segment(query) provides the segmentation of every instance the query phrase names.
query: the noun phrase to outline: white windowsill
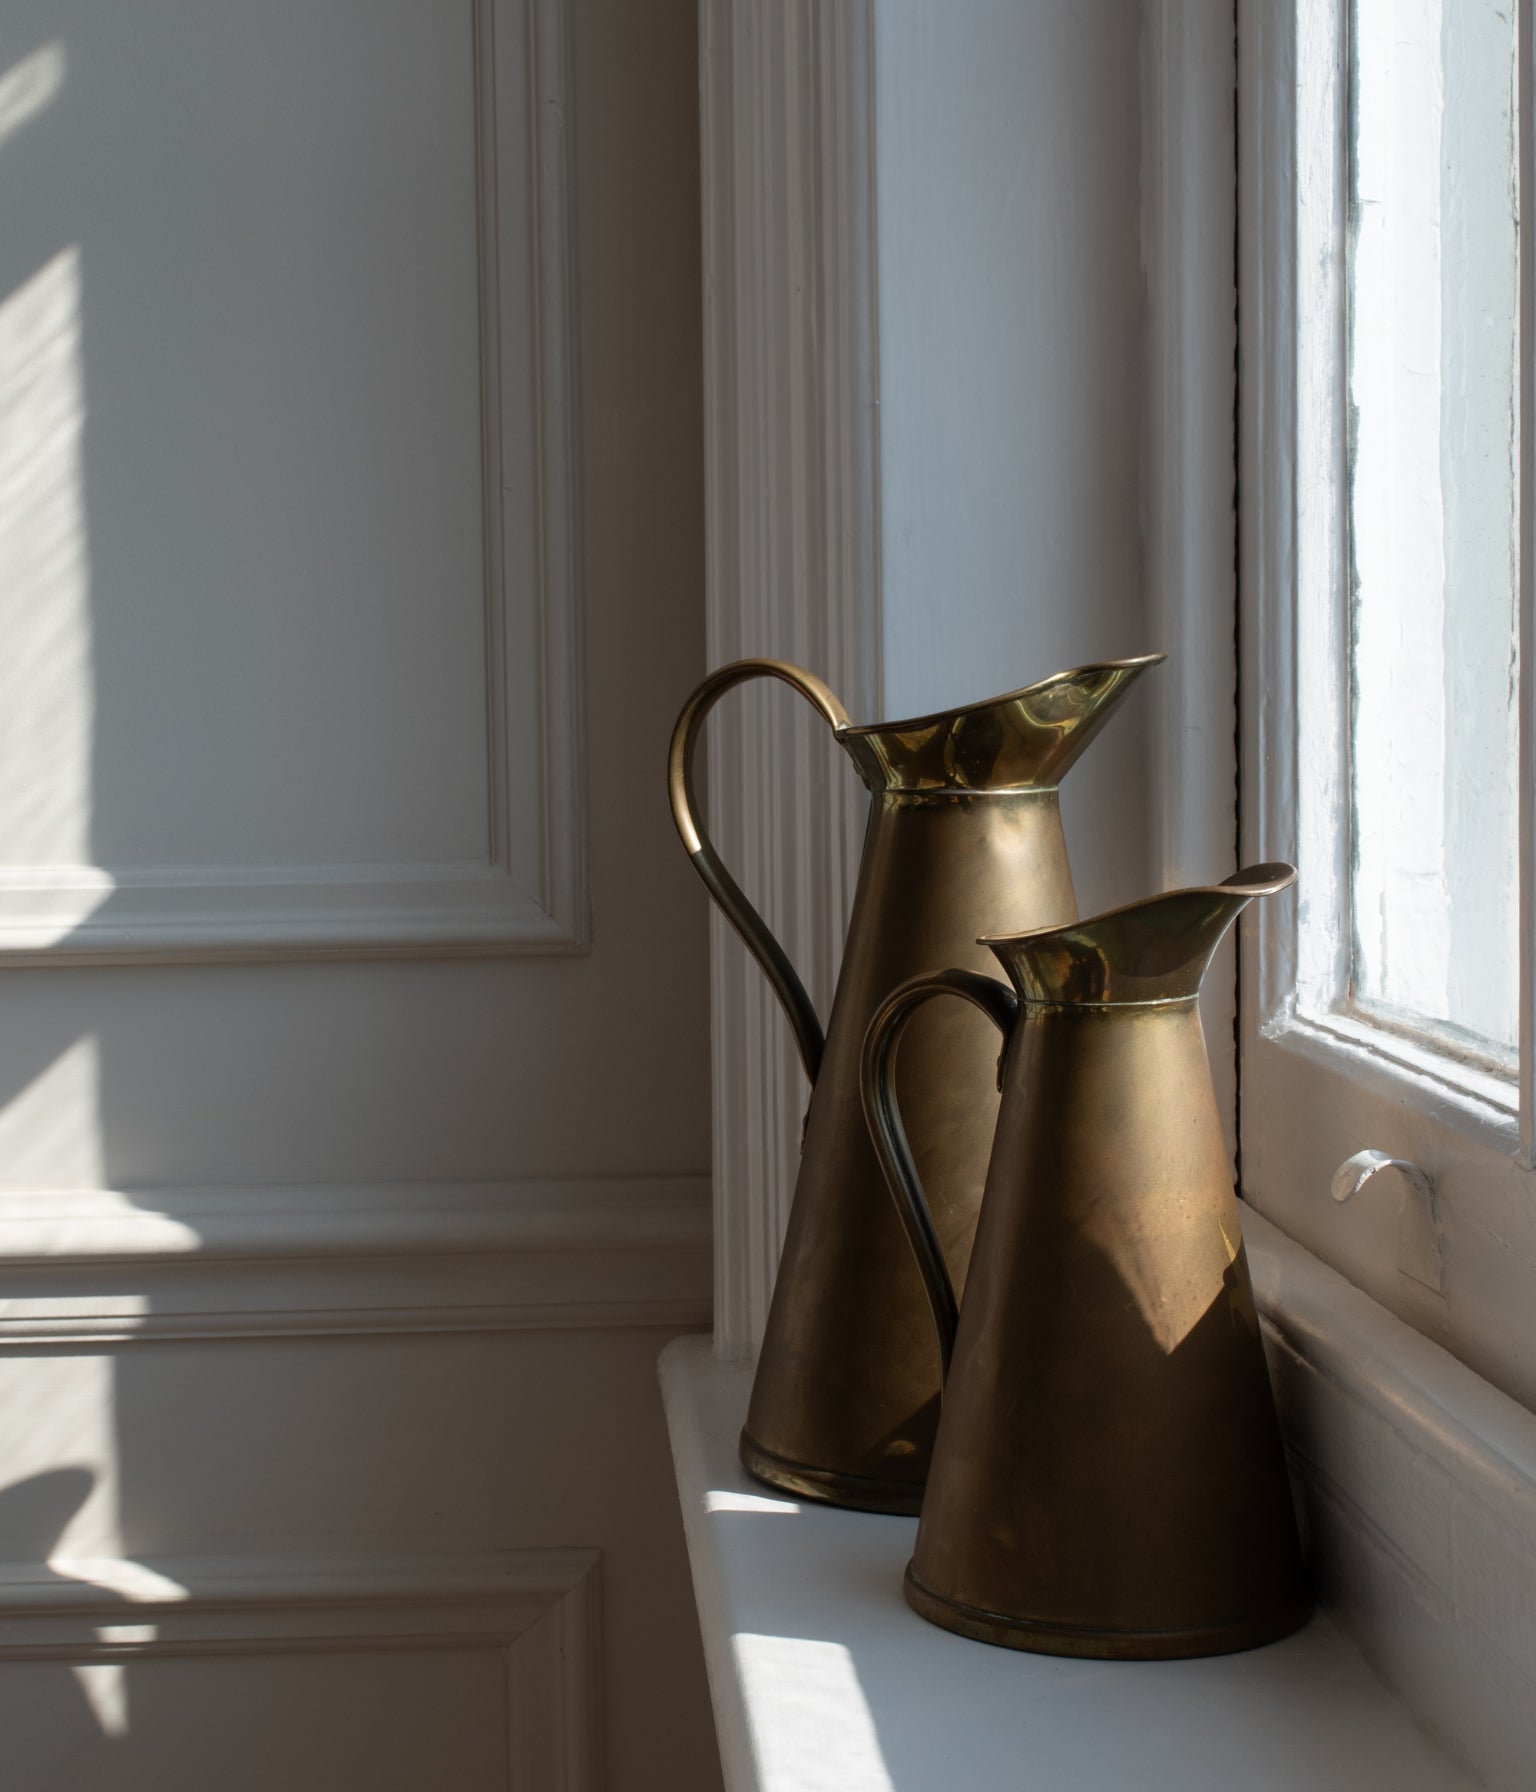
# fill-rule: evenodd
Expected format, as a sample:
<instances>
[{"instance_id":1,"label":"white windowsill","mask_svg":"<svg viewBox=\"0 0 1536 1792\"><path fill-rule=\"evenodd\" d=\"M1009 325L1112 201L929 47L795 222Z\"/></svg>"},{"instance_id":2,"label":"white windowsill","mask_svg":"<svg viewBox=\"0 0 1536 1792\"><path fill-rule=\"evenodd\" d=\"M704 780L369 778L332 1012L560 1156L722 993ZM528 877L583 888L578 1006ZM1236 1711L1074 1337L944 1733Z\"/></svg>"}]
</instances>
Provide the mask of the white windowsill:
<instances>
[{"instance_id":1,"label":"white windowsill","mask_svg":"<svg viewBox=\"0 0 1536 1792\"><path fill-rule=\"evenodd\" d=\"M745 1476L734 1451L750 1388L751 1370L714 1361L708 1339L685 1337L662 1353L661 1374L727 1785L731 1792L941 1792L967 1786L1094 1792L1133 1786L1144 1792L1197 1792L1241 1786L1245 1792L1354 1792L1377 1785L1398 1792L1445 1792L1477 1783L1436 1749L1331 1620L1320 1614L1297 1636L1258 1651L1194 1662L1126 1664L1064 1660L993 1648L951 1635L918 1619L904 1604L900 1584L916 1524L911 1520L845 1512L777 1497Z\"/></svg>"}]
</instances>

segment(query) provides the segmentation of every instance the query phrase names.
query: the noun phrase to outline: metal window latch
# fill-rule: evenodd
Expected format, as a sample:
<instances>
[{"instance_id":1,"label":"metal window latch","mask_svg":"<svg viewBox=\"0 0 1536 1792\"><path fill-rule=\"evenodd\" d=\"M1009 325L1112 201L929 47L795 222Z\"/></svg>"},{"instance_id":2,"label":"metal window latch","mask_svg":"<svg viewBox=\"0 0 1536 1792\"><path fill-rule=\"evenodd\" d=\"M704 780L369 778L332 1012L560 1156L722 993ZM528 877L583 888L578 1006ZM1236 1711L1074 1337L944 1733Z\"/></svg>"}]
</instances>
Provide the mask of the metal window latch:
<instances>
[{"instance_id":1,"label":"metal window latch","mask_svg":"<svg viewBox=\"0 0 1536 1792\"><path fill-rule=\"evenodd\" d=\"M1433 1180L1416 1163L1367 1148L1349 1157L1333 1175L1330 1192L1335 1202L1346 1203L1381 1171L1396 1170L1407 1188L1398 1210L1398 1270L1438 1294L1444 1294L1445 1246Z\"/></svg>"}]
</instances>

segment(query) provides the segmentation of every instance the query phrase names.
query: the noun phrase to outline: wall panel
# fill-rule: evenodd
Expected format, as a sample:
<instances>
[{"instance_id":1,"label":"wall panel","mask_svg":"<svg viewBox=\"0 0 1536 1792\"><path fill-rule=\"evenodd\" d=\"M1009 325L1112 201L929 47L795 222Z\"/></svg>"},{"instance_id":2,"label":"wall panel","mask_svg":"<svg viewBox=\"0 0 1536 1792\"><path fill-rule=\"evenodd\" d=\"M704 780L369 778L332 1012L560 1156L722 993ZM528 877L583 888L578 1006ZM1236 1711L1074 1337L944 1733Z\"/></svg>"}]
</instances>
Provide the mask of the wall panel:
<instances>
[{"instance_id":1,"label":"wall panel","mask_svg":"<svg viewBox=\"0 0 1536 1792\"><path fill-rule=\"evenodd\" d=\"M0 554L9 655L0 675L0 961L559 950L585 942L569 175L562 14L554 0L281 2L252 13L154 0L133 12L30 0L17 23L56 70L57 91L7 182L0 270L0 380L13 424L0 450Z\"/></svg>"},{"instance_id":2,"label":"wall panel","mask_svg":"<svg viewBox=\"0 0 1536 1792\"><path fill-rule=\"evenodd\" d=\"M226 1788L326 1792L343 1784L405 1792L433 1783L450 1762L456 1792L596 1792L600 1764L590 1748L598 1687L598 1558L592 1551L526 1551L417 1560L334 1557L265 1562L257 1575L243 1560L57 1560L43 1573L0 1583L0 1661L5 1664L7 1771L16 1783L150 1792L199 1771L200 1736Z\"/></svg>"},{"instance_id":3,"label":"wall panel","mask_svg":"<svg viewBox=\"0 0 1536 1792\"><path fill-rule=\"evenodd\" d=\"M683 1792L718 1779L653 1367L662 1341L709 1318L705 907L670 830L660 769L672 713L703 668L696 21L691 0L280 0L258 7L16 0L0 33L0 604L10 650L0 678L0 1778L9 1788L412 1785ZM602 1626L592 1623L595 1570L519 1606L486 1564L590 1564L601 1556ZM359 1561L375 1579L367 1596L336 1592Z\"/></svg>"}]
</instances>

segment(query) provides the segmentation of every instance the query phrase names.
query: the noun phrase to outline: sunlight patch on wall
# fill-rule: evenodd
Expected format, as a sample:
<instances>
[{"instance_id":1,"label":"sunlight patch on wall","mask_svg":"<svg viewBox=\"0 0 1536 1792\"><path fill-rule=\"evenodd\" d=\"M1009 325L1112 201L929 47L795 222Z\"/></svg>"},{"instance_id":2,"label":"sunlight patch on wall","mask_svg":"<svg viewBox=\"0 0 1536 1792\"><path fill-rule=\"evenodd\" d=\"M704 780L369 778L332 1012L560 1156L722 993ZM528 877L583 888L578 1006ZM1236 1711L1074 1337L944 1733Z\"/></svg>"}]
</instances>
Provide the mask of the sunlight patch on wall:
<instances>
[{"instance_id":1,"label":"sunlight patch on wall","mask_svg":"<svg viewBox=\"0 0 1536 1792\"><path fill-rule=\"evenodd\" d=\"M155 1212L150 1198L93 1186L82 1189L38 1188L0 1189L0 1262L19 1255L40 1260L118 1260L126 1254L190 1254L202 1248L202 1237L193 1225L168 1213Z\"/></svg>"},{"instance_id":2,"label":"sunlight patch on wall","mask_svg":"<svg viewBox=\"0 0 1536 1792\"><path fill-rule=\"evenodd\" d=\"M106 1183L99 1099L100 1077L98 1042L92 1034L74 1041L0 1109L0 1182L18 1189L99 1189Z\"/></svg>"},{"instance_id":3,"label":"sunlight patch on wall","mask_svg":"<svg viewBox=\"0 0 1536 1792\"><path fill-rule=\"evenodd\" d=\"M81 341L81 252L70 246L0 303L0 636L7 644L0 666L0 859L8 866L87 865L91 863L92 641L82 447L85 410ZM81 914L91 913L102 893L81 891Z\"/></svg>"},{"instance_id":4,"label":"sunlight patch on wall","mask_svg":"<svg viewBox=\"0 0 1536 1792\"><path fill-rule=\"evenodd\" d=\"M73 1557L107 1558L121 1553L119 1448L115 1411L114 1363L110 1356L25 1354L0 1359L0 1428L7 1440L5 1472L0 1490L0 1560L56 1560ZM62 1578L76 1578L65 1569Z\"/></svg>"},{"instance_id":5,"label":"sunlight patch on wall","mask_svg":"<svg viewBox=\"0 0 1536 1792\"><path fill-rule=\"evenodd\" d=\"M0 145L16 133L51 102L62 88L66 70L66 53L62 43L54 42L45 45L15 64L0 77Z\"/></svg>"},{"instance_id":6,"label":"sunlight patch on wall","mask_svg":"<svg viewBox=\"0 0 1536 1792\"><path fill-rule=\"evenodd\" d=\"M115 1739L127 1737L129 1729L125 1664L119 1662L72 1664L71 1671L104 1736Z\"/></svg>"},{"instance_id":7,"label":"sunlight patch on wall","mask_svg":"<svg viewBox=\"0 0 1536 1792\"><path fill-rule=\"evenodd\" d=\"M184 1602L188 1588L162 1571L129 1558L111 1557L100 1559L55 1557L50 1565L69 1578L91 1585L131 1603L172 1605ZM152 1640L151 1636L137 1634L141 1631L153 1633L155 1626L142 1625L114 1625L99 1627L104 1640Z\"/></svg>"}]
</instances>

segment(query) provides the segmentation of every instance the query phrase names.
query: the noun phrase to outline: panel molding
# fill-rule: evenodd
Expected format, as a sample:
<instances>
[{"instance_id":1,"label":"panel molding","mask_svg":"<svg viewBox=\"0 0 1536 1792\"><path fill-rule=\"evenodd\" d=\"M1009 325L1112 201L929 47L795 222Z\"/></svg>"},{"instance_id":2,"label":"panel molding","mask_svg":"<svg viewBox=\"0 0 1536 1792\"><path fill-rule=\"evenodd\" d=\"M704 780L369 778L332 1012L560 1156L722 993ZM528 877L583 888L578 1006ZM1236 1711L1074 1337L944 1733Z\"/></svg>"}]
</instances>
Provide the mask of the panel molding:
<instances>
[{"instance_id":1,"label":"panel molding","mask_svg":"<svg viewBox=\"0 0 1536 1792\"><path fill-rule=\"evenodd\" d=\"M486 697L487 812L485 858L465 862L227 867L171 866L128 873L87 866L27 866L0 870L0 965L58 965L267 959L421 957L582 951L589 943L583 760L571 98L566 0L467 0L473 23ZM526 245L528 286L506 276L513 244Z\"/></svg>"},{"instance_id":2,"label":"panel molding","mask_svg":"<svg viewBox=\"0 0 1536 1792\"><path fill-rule=\"evenodd\" d=\"M711 1215L708 1177L474 1183L237 1187L124 1192L107 1190L0 1192L0 1347L186 1339L484 1332L610 1327L704 1328L711 1318Z\"/></svg>"},{"instance_id":3,"label":"panel molding","mask_svg":"<svg viewBox=\"0 0 1536 1792\"><path fill-rule=\"evenodd\" d=\"M0 1564L0 1663L57 1661L80 1665L181 1658L488 1650L501 1657L506 1672L508 1792L598 1792L602 1775L600 1552L589 1548L543 1548L433 1557L57 1559L45 1566Z\"/></svg>"},{"instance_id":4,"label":"panel molding","mask_svg":"<svg viewBox=\"0 0 1536 1792\"><path fill-rule=\"evenodd\" d=\"M749 0L703 0L700 12L706 460L706 630L709 665L760 654L799 662L826 679L857 720L879 713L878 455L872 125L872 10L868 0L828 8L805 0L764 8ZM864 793L815 718L788 695L754 690L731 698L711 718L707 748L711 832L726 861L765 911L824 1017L834 988L864 831ZM728 1358L753 1354L761 1338L797 1169L807 1089L790 1031L756 964L717 912L711 918L711 954L717 1349Z\"/></svg>"}]
</instances>

